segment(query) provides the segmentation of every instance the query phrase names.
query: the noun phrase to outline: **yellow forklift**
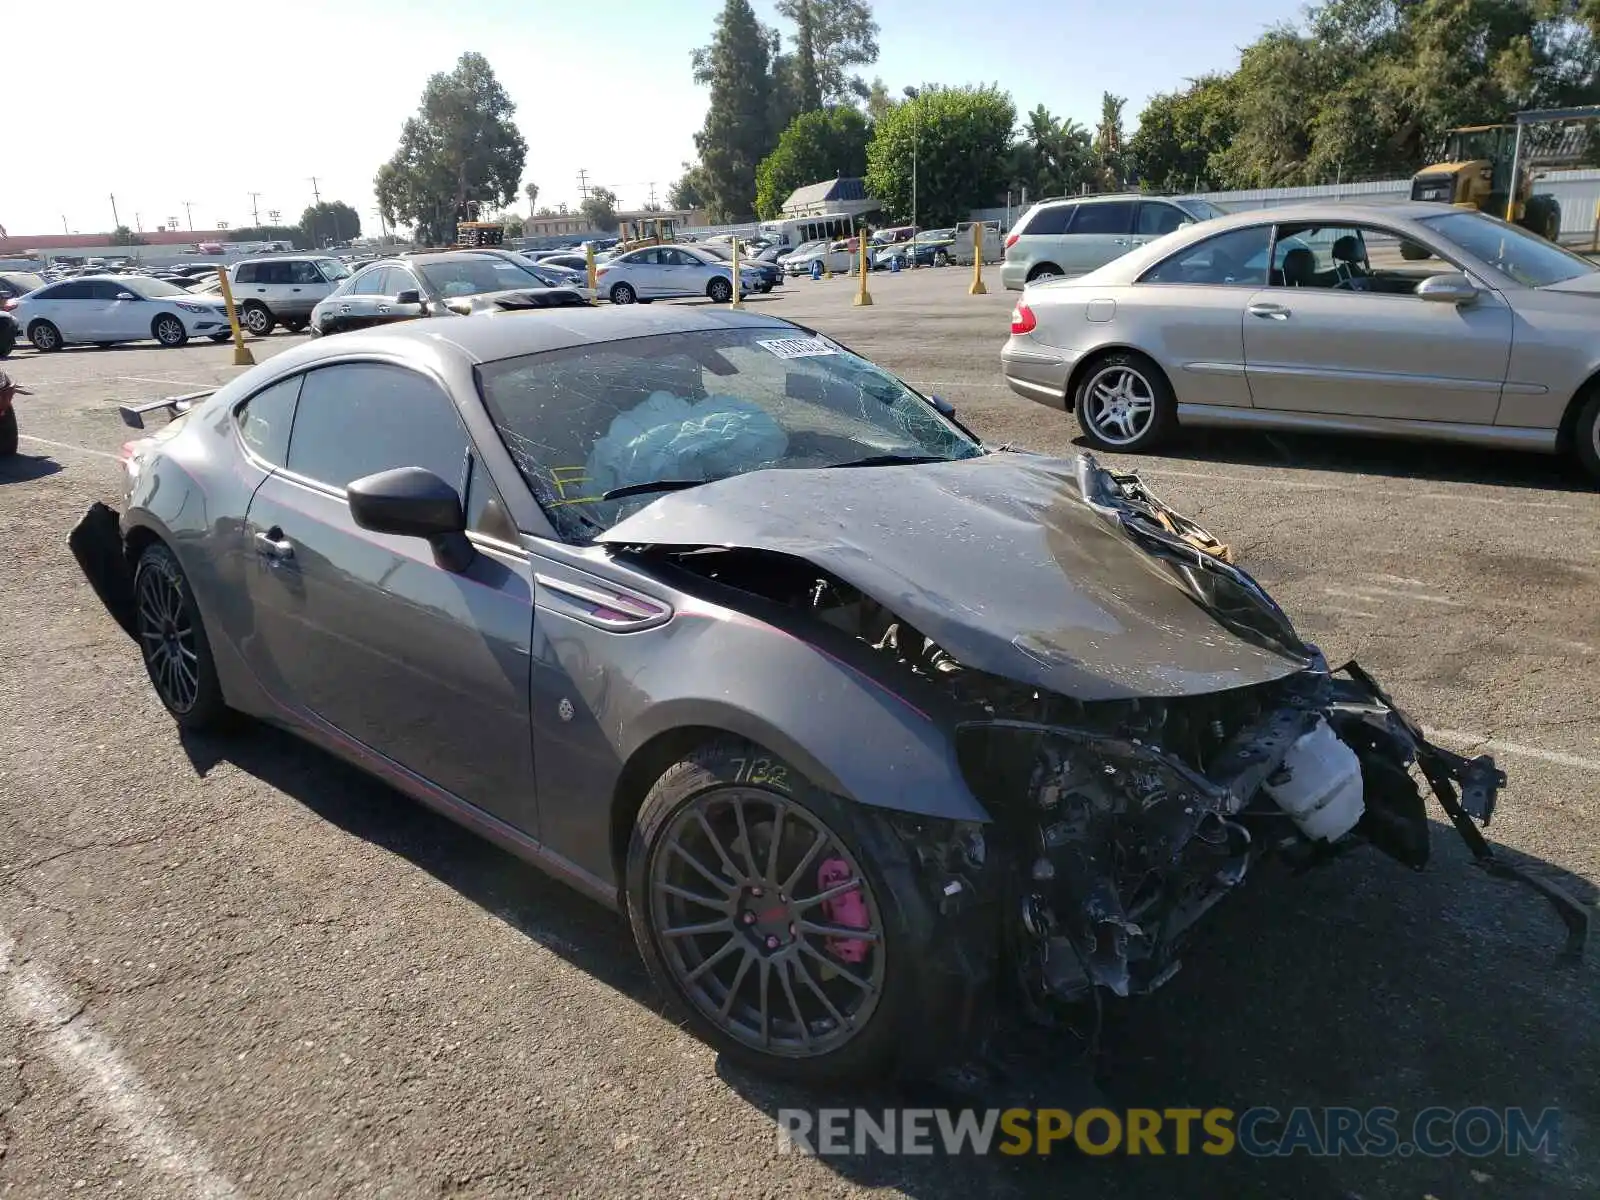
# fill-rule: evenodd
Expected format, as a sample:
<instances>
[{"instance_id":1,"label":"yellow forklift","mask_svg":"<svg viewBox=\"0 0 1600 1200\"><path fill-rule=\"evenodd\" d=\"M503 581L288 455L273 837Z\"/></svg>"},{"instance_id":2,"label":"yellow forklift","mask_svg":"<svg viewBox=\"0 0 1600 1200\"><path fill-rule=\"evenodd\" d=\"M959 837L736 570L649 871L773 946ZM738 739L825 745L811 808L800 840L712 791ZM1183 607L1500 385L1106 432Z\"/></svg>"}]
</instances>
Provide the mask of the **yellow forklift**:
<instances>
[{"instance_id":1,"label":"yellow forklift","mask_svg":"<svg viewBox=\"0 0 1600 1200\"><path fill-rule=\"evenodd\" d=\"M675 234L677 217L663 216L619 222L619 243L617 247L618 252L645 247L673 243L676 239Z\"/></svg>"},{"instance_id":2,"label":"yellow forklift","mask_svg":"<svg viewBox=\"0 0 1600 1200\"><path fill-rule=\"evenodd\" d=\"M1575 108L1525 111L1515 114L1507 124L1455 128L1446 133L1442 161L1422 169L1412 179L1411 200L1449 203L1498 215L1556 242L1561 228L1561 210L1553 195L1532 193L1534 181L1550 170L1581 165L1590 158L1591 130L1587 123L1600 117L1600 105ZM1402 246L1402 250L1420 252L1420 248Z\"/></svg>"}]
</instances>

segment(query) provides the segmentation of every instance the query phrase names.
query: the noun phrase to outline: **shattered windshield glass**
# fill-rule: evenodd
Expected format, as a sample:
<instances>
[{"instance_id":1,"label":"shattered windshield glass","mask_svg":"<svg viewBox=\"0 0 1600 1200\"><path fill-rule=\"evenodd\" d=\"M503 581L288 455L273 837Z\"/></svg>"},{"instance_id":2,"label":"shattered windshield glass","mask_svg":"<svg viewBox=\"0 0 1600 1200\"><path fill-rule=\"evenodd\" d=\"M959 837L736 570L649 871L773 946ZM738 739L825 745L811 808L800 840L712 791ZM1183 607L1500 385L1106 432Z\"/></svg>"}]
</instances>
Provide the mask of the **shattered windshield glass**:
<instances>
[{"instance_id":1,"label":"shattered windshield glass","mask_svg":"<svg viewBox=\"0 0 1600 1200\"><path fill-rule=\"evenodd\" d=\"M773 326L673 334L580 346L486 364L480 368L483 397L497 428L529 485L564 537L582 541L656 499L653 492L605 500L605 494L660 481L682 485L772 468L822 468L902 458L951 460L978 456L983 449L908 387L872 364L824 338Z\"/></svg>"}]
</instances>

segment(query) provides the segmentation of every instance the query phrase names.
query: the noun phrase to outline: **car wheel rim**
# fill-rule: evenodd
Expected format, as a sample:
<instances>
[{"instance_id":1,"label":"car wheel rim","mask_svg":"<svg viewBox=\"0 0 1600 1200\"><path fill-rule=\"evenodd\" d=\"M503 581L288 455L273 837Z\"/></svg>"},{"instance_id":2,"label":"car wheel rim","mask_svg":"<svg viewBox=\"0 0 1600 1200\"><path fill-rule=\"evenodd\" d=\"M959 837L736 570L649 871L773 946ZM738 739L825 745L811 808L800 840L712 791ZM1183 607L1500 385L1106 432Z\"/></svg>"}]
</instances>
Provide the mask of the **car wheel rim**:
<instances>
[{"instance_id":1,"label":"car wheel rim","mask_svg":"<svg viewBox=\"0 0 1600 1200\"><path fill-rule=\"evenodd\" d=\"M251 332L259 334L266 326L266 314L258 309L250 309L245 312L244 322Z\"/></svg>"},{"instance_id":2,"label":"car wheel rim","mask_svg":"<svg viewBox=\"0 0 1600 1200\"><path fill-rule=\"evenodd\" d=\"M175 320L167 320L159 324L157 332L159 340L169 344L178 340L182 335L182 328Z\"/></svg>"},{"instance_id":3,"label":"car wheel rim","mask_svg":"<svg viewBox=\"0 0 1600 1200\"><path fill-rule=\"evenodd\" d=\"M41 326L33 332L33 340L36 346L43 350L53 348L56 338L54 331L49 326Z\"/></svg>"},{"instance_id":4,"label":"car wheel rim","mask_svg":"<svg viewBox=\"0 0 1600 1200\"><path fill-rule=\"evenodd\" d=\"M1600 462L1600 413L1597 413L1596 418L1591 429L1591 439L1596 460Z\"/></svg>"},{"instance_id":5,"label":"car wheel rim","mask_svg":"<svg viewBox=\"0 0 1600 1200\"><path fill-rule=\"evenodd\" d=\"M1148 431L1154 418L1155 402L1153 390L1148 380L1138 371L1126 366L1105 367L1091 378L1084 393L1083 420L1097 437L1110 444L1127 445L1137 441Z\"/></svg>"},{"instance_id":6,"label":"car wheel rim","mask_svg":"<svg viewBox=\"0 0 1600 1200\"><path fill-rule=\"evenodd\" d=\"M150 567L140 573L137 592L140 641L150 676L163 701L175 712L186 713L192 709L199 695L198 650L194 626L186 611L181 581L165 567Z\"/></svg>"},{"instance_id":7,"label":"car wheel rim","mask_svg":"<svg viewBox=\"0 0 1600 1200\"><path fill-rule=\"evenodd\" d=\"M664 960L683 996L724 1033L748 1046L783 1058L811 1058L837 1050L866 1028L882 996L886 969L882 913L854 856L831 830L811 813L768 791L730 787L705 794L682 807L664 833L652 858L648 878L652 924Z\"/></svg>"}]
</instances>

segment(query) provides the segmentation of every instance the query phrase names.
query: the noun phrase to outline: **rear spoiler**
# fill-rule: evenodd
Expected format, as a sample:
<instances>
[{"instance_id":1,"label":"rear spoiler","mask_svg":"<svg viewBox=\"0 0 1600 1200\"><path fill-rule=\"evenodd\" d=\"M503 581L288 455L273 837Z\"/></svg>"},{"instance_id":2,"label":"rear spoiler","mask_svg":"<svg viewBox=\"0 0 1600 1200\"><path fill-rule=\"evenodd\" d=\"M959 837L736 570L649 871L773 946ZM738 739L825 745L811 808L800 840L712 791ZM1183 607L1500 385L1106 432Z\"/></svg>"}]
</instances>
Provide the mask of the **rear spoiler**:
<instances>
[{"instance_id":1,"label":"rear spoiler","mask_svg":"<svg viewBox=\"0 0 1600 1200\"><path fill-rule=\"evenodd\" d=\"M169 420L188 411L195 402L213 394L218 389L208 389L167 398L144 405L132 406L118 406L118 413L124 424L132 428L141 429L145 427L144 414L164 409L169 411Z\"/></svg>"}]
</instances>

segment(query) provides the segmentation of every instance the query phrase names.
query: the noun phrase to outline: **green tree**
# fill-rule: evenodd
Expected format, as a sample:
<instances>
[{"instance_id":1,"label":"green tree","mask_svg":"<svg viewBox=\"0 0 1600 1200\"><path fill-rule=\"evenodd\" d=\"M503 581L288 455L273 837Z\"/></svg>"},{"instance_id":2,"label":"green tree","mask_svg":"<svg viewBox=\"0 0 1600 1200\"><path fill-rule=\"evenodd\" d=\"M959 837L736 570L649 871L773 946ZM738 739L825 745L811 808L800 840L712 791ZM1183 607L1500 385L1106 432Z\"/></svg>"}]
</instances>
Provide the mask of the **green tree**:
<instances>
[{"instance_id":1,"label":"green tree","mask_svg":"<svg viewBox=\"0 0 1600 1200\"><path fill-rule=\"evenodd\" d=\"M1013 149L1007 182L1016 187L1025 187L1032 198L1076 193L1096 182L1097 163L1089 132L1070 118L1058 121L1042 104L1027 115L1022 127L1022 136Z\"/></svg>"},{"instance_id":2,"label":"green tree","mask_svg":"<svg viewBox=\"0 0 1600 1200\"><path fill-rule=\"evenodd\" d=\"M896 102L881 77L875 77L869 85L865 99L865 106L869 119L876 125L894 106Z\"/></svg>"},{"instance_id":3,"label":"green tree","mask_svg":"<svg viewBox=\"0 0 1600 1200\"><path fill-rule=\"evenodd\" d=\"M1098 184L1102 190L1114 190L1122 186L1125 170L1122 117L1126 99L1105 91L1102 96L1101 116L1093 142L1092 147L1098 166Z\"/></svg>"},{"instance_id":4,"label":"green tree","mask_svg":"<svg viewBox=\"0 0 1600 1200\"><path fill-rule=\"evenodd\" d=\"M682 175L667 188L667 204L676 209L697 209L705 207L705 195L701 170L698 164L684 162Z\"/></svg>"},{"instance_id":5,"label":"green tree","mask_svg":"<svg viewBox=\"0 0 1600 1200\"><path fill-rule=\"evenodd\" d=\"M124 225L118 225L111 235L111 244L119 246L138 246L146 244L144 239Z\"/></svg>"},{"instance_id":6,"label":"green tree","mask_svg":"<svg viewBox=\"0 0 1600 1200\"><path fill-rule=\"evenodd\" d=\"M1149 188L1162 191L1208 190L1221 185L1211 157L1226 149L1236 132L1235 108L1229 80L1221 75L1209 75L1193 81L1184 91L1154 95L1141 115L1137 129L1127 142L1128 173Z\"/></svg>"},{"instance_id":7,"label":"green tree","mask_svg":"<svg viewBox=\"0 0 1600 1200\"><path fill-rule=\"evenodd\" d=\"M617 196L608 189L596 187L589 189L587 196L580 206L580 212L590 223L593 228L608 232L615 231L619 225L616 209Z\"/></svg>"},{"instance_id":8,"label":"green tree","mask_svg":"<svg viewBox=\"0 0 1600 1200\"><path fill-rule=\"evenodd\" d=\"M507 217L504 223L505 227L504 234L506 238L519 238L524 236L525 228L524 220L520 214L513 213Z\"/></svg>"},{"instance_id":9,"label":"green tree","mask_svg":"<svg viewBox=\"0 0 1600 1200\"><path fill-rule=\"evenodd\" d=\"M237 228L228 231L227 240L231 242L284 242L298 249L309 248L311 244L307 240L304 230L297 226L269 225Z\"/></svg>"},{"instance_id":10,"label":"green tree","mask_svg":"<svg viewBox=\"0 0 1600 1200\"><path fill-rule=\"evenodd\" d=\"M734 221L754 212L757 167L773 145L772 110L771 45L767 31L758 23L748 0L726 0L711 45L695 54L695 79L710 86L710 99L704 125L694 138L700 157L700 182L707 207L717 221Z\"/></svg>"},{"instance_id":11,"label":"green tree","mask_svg":"<svg viewBox=\"0 0 1600 1200\"><path fill-rule=\"evenodd\" d=\"M523 191L528 203L530 213L534 212L537 204L537 198L539 194L539 188L536 183L530 181L524 185Z\"/></svg>"},{"instance_id":12,"label":"green tree","mask_svg":"<svg viewBox=\"0 0 1600 1200\"><path fill-rule=\"evenodd\" d=\"M852 72L853 68L872 64L878 59L878 26L873 18L870 5L862 0L777 0L776 11L795 25L793 65L798 111L811 111L827 105L848 104L867 97L871 88Z\"/></svg>"},{"instance_id":13,"label":"green tree","mask_svg":"<svg viewBox=\"0 0 1600 1200\"><path fill-rule=\"evenodd\" d=\"M299 225L307 244L314 247L331 243L351 240L361 235L361 223L359 215L353 207L341 201L318 203L308 207L303 211Z\"/></svg>"},{"instance_id":14,"label":"green tree","mask_svg":"<svg viewBox=\"0 0 1600 1200\"><path fill-rule=\"evenodd\" d=\"M877 124L868 151L867 189L895 219L909 218L912 207L912 173L915 153L918 217L926 225L951 224L966 218L973 208L992 206L1006 188L1011 139L1017 113L1009 96L992 86L957 88L931 87L897 105Z\"/></svg>"},{"instance_id":15,"label":"green tree","mask_svg":"<svg viewBox=\"0 0 1600 1200\"><path fill-rule=\"evenodd\" d=\"M439 242L454 240L454 224L468 213L468 203L507 205L516 197L526 157L526 144L513 119L515 107L483 55L471 51L462 55L453 71L431 76L424 90L418 113L405 122L397 151L376 173L376 193L386 220L413 225L420 241Z\"/></svg>"},{"instance_id":16,"label":"green tree","mask_svg":"<svg viewBox=\"0 0 1600 1200\"><path fill-rule=\"evenodd\" d=\"M867 149L872 130L865 116L853 107L838 107L826 110L807 112L795 118L779 139L776 149L757 166L756 213L763 219L773 219L781 214L782 204L797 187L840 176L863 176L867 168Z\"/></svg>"}]
</instances>

